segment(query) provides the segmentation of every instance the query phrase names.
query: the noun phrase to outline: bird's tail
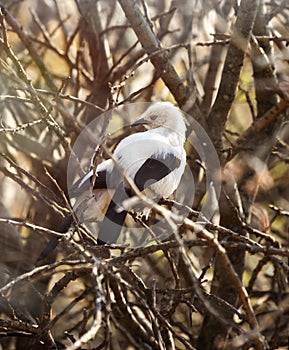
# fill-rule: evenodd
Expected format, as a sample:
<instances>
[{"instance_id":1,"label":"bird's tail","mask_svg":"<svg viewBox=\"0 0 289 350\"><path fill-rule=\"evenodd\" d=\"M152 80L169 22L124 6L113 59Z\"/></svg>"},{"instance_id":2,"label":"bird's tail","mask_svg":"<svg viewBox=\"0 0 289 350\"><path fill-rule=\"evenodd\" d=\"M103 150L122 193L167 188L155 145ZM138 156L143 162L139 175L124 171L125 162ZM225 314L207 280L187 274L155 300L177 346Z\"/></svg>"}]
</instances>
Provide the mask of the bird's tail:
<instances>
[{"instance_id":1,"label":"bird's tail","mask_svg":"<svg viewBox=\"0 0 289 350\"><path fill-rule=\"evenodd\" d=\"M128 194L122 183L116 191L109 205L104 218L100 226L98 237L97 241L98 245L103 245L107 243L116 243L117 240L121 232L127 213L127 211L123 210L120 211L118 210L124 200L128 198L129 194ZM57 246L61 237L62 236L52 237L51 241L46 245L36 261L38 262L46 258ZM69 216L64 222L60 228L58 233L66 233L70 227L73 220L72 216Z\"/></svg>"},{"instance_id":2,"label":"bird's tail","mask_svg":"<svg viewBox=\"0 0 289 350\"><path fill-rule=\"evenodd\" d=\"M122 184L116 191L110 203L100 227L98 235L97 244L102 245L108 243L116 243L117 240L121 232L127 213L127 211L123 210L120 211L118 210L124 200L128 198L127 192Z\"/></svg>"},{"instance_id":3,"label":"bird's tail","mask_svg":"<svg viewBox=\"0 0 289 350\"><path fill-rule=\"evenodd\" d=\"M52 238L42 251L37 260L37 262L38 262L46 258L57 246L61 237L60 236L56 236ZM70 216L66 218L66 219L59 229L59 233L66 233L70 227L72 223L73 219L71 215Z\"/></svg>"}]
</instances>

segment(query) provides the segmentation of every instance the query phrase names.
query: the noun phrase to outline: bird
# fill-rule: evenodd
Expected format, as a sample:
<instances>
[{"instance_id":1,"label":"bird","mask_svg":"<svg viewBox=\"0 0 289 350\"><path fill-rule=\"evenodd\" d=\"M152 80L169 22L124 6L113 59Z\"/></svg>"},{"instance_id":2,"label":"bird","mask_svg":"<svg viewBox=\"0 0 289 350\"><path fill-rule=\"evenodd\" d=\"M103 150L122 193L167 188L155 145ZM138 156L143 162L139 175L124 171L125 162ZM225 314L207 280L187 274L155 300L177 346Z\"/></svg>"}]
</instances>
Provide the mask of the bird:
<instances>
[{"instance_id":1,"label":"bird","mask_svg":"<svg viewBox=\"0 0 289 350\"><path fill-rule=\"evenodd\" d=\"M186 126L183 113L180 109L169 102L156 102L150 105L147 109L133 125L145 125L147 130L132 134L122 139L116 147L110 159L105 160L98 165L95 170L91 170L73 185L71 193L76 199L73 209L80 222L91 222L95 221L99 223L99 230L97 240L97 245L111 244L116 243L119 237L129 209L121 207L124 201L136 195L126 179L132 180L139 191L157 202L162 198L168 198L179 186L186 164L186 154L184 146L186 138ZM38 260L44 259L57 244L59 238L55 237L41 253ZM63 233L67 231L73 220L70 216L58 231ZM139 209L148 216L150 210L144 207Z\"/></svg>"}]
</instances>

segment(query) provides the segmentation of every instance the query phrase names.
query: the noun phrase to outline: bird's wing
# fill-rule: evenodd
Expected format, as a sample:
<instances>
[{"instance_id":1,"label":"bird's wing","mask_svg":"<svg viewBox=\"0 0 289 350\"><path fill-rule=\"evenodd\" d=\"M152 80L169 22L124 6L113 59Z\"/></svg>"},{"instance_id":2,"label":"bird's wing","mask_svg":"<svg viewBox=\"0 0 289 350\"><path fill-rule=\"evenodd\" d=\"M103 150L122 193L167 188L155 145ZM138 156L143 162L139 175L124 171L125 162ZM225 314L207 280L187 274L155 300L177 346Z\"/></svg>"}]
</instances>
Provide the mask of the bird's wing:
<instances>
[{"instance_id":1,"label":"bird's wing","mask_svg":"<svg viewBox=\"0 0 289 350\"><path fill-rule=\"evenodd\" d=\"M70 191L70 198L74 198L80 196L83 192L88 191L90 190L90 186L93 176L93 170L91 170L85 175L74 183L71 188ZM94 184L95 188L103 188L101 189L107 188L106 183L106 170L97 173Z\"/></svg>"},{"instance_id":2,"label":"bird's wing","mask_svg":"<svg viewBox=\"0 0 289 350\"><path fill-rule=\"evenodd\" d=\"M161 154L162 155L153 155L145 161L138 171L136 172L135 176L134 181L139 190L142 191L146 188L162 179L173 171L180 166L181 162L180 158L176 157L173 153L169 153L165 155Z\"/></svg>"},{"instance_id":3,"label":"bird's wing","mask_svg":"<svg viewBox=\"0 0 289 350\"><path fill-rule=\"evenodd\" d=\"M70 190L70 198L74 198L80 196L86 191L90 190L92 180L94 180L93 189L110 189L116 187L116 180L115 169L112 177L113 162L110 159L103 162L97 167L96 172L96 176L94 176L94 172L95 171L91 170L85 175L74 183Z\"/></svg>"}]
</instances>

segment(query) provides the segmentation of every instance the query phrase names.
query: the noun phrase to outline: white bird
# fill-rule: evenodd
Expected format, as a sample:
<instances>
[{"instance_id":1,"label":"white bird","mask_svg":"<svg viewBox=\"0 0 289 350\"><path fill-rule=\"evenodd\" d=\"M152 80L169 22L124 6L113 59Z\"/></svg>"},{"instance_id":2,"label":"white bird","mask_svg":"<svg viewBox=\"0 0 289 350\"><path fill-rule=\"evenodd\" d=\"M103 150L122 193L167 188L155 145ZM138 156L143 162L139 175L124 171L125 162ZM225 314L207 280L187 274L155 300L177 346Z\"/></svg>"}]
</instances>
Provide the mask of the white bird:
<instances>
[{"instance_id":1,"label":"white bird","mask_svg":"<svg viewBox=\"0 0 289 350\"><path fill-rule=\"evenodd\" d=\"M148 130L130 135L123 139L114 150L112 159L105 160L97 166L95 180L93 186L93 196L91 192L91 182L93 178L93 169L73 185L73 192L78 198L74 206L74 210L81 222L94 221L100 222L98 237L98 244L115 243L119 236L127 214L127 210L122 209L122 202L135 195L124 177L129 177L141 192L155 200L168 197L177 189L184 171L186 163L186 156L184 145L186 134L186 128L182 111L171 103L165 102L157 102L149 107L135 124L147 124ZM46 249L45 248L40 257L41 258ZM147 212L144 207L142 212Z\"/></svg>"}]
</instances>

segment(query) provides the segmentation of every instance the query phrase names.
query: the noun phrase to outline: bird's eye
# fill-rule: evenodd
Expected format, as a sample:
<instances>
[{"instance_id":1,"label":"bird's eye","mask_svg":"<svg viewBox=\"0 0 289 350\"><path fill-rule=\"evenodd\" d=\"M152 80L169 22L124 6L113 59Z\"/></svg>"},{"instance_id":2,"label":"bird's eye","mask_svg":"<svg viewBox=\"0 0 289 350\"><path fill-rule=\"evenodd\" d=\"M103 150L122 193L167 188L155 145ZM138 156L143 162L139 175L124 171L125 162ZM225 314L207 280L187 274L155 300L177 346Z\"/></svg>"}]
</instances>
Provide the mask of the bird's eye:
<instances>
[{"instance_id":1,"label":"bird's eye","mask_svg":"<svg viewBox=\"0 0 289 350\"><path fill-rule=\"evenodd\" d=\"M154 121L155 119L156 121L157 115L152 115L151 114L150 119Z\"/></svg>"}]
</instances>

